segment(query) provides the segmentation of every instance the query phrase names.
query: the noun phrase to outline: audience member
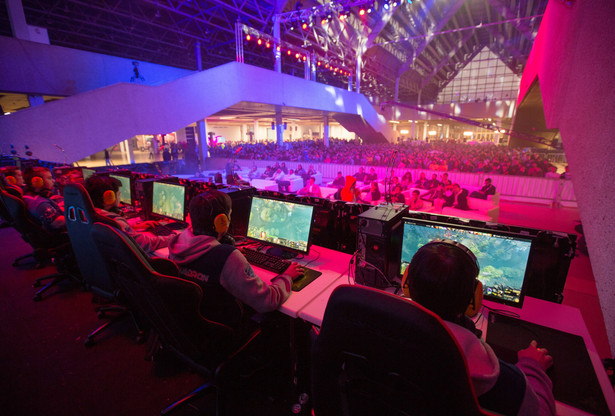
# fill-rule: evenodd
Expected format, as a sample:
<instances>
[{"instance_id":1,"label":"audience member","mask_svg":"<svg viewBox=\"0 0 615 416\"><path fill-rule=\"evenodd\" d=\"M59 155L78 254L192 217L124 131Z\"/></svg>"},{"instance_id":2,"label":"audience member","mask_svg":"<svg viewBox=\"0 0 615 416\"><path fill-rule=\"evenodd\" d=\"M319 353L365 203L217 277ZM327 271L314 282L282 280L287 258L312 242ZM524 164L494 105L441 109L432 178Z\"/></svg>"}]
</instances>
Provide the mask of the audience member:
<instances>
[{"instance_id":1,"label":"audience member","mask_svg":"<svg viewBox=\"0 0 615 416\"><path fill-rule=\"evenodd\" d=\"M346 176L345 184L343 188L336 192L334 196L335 199L342 200L348 202L354 202L361 201L360 195L360 191L356 189L356 185L357 179L352 176Z\"/></svg>"},{"instance_id":2,"label":"audience member","mask_svg":"<svg viewBox=\"0 0 615 416\"><path fill-rule=\"evenodd\" d=\"M306 186L298 191L298 195L302 195L316 197L320 197L322 196L320 188L316 183L315 185L315 179L314 177L310 177Z\"/></svg>"},{"instance_id":3,"label":"audience member","mask_svg":"<svg viewBox=\"0 0 615 416\"><path fill-rule=\"evenodd\" d=\"M408 202L409 208L411 210L417 211L423 209L424 205L423 201L420 197L420 191L416 189L412 191L412 195Z\"/></svg>"},{"instance_id":4,"label":"audience member","mask_svg":"<svg viewBox=\"0 0 615 416\"><path fill-rule=\"evenodd\" d=\"M293 262L284 272L272 279L271 284L264 283L254 271L241 252L232 245L223 243L229 226L232 208L231 199L228 195L217 190L211 190L193 198L190 203L189 210L192 223L192 227L173 237L169 243L169 258L177 263L182 277L195 282L203 288L204 299L201 304L201 312L208 319L239 329L254 312L262 313L274 311L290 296L293 281L303 274L302 267Z\"/></svg>"},{"instance_id":5,"label":"audience member","mask_svg":"<svg viewBox=\"0 0 615 416\"><path fill-rule=\"evenodd\" d=\"M24 202L27 210L32 218L45 228L50 231L62 232L66 230L64 213L62 208L63 200L60 195L54 194L54 189L55 181L49 168L39 167L27 168L23 175L25 184Z\"/></svg>"},{"instance_id":6,"label":"audience member","mask_svg":"<svg viewBox=\"0 0 615 416\"><path fill-rule=\"evenodd\" d=\"M361 199L371 203L371 202L375 202L379 201L382 197L382 195L380 191L378 182L371 182L370 185L369 189L365 198L361 198Z\"/></svg>"},{"instance_id":7,"label":"audience member","mask_svg":"<svg viewBox=\"0 0 615 416\"><path fill-rule=\"evenodd\" d=\"M471 197L483 199L487 199L489 195L494 195L496 192L496 188L493 184L492 186L492 182L491 178L486 178L484 184L484 185L479 191L475 191L469 196Z\"/></svg>"},{"instance_id":8,"label":"audience member","mask_svg":"<svg viewBox=\"0 0 615 416\"><path fill-rule=\"evenodd\" d=\"M399 203L406 204L405 197L402 192L402 188L400 184L393 186L391 197L391 202L395 203Z\"/></svg>"},{"instance_id":9,"label":"audience member","mask_svg":"<svg viewBox=\"0 0 615 416\"><path fill-rule=\"evenodd\" d=\"M429 189L429 185L428 181L424 172L421 172L419 176L419 178L415 183L415 187L423 189Z\"/></svg>"},{"instance_id":10,"label":"audience member","mask_svg":"<svg viewBox=\"0 0 615 416\"><path fill-rule=\"evenodd\" d=\"M402 190L406 190L412 187L412 177L410 171L407 171L402 177L400 183L402 187Z\"/></svg>"},{"instance_id":11,"label":"audience member","mask_svg":"<svg viewBox=\"0 0 615 416\"><path fill-rule=\"evenodd\" d=\"M344 187L345 183L345 179L343 176L341 171L338 171L337 174L336 178L332 181L331 185L334 187L340 188Z\"/></svg>"},{"instance_id":12,"label":"audience member","mask_svg":"<svg viewBox=\"0 0 615 416\"><path fill-rule=\"evenodd\" d=\"M378 177L378 176L374 168L372 168L374 167L370 168L370 173L366 175L365 180L365 182L370 182L377 181Z\"/></svg>"},{"instance_id":13,"label":"audience member","mask_svg":"<svg viewBox=\"0 0 615 416\"><path fill-rule=\"evenodd\" d=\"M412 300L440 316L457 341L466 358L470 375L480 404L489 410L501 414L550 416L556 413L551 381L545 372L554 363L546 348L538 348L536 341L532 341L527 348L518 352L518 361L516 366L499 360L489 345L480 339L473 322L464 313L470 302L474 298L475 282L479 272L479 265L473 253L462 244L449 240L435 240L421 247L413 257L404 277L404 283Z\"/></svg>"},{"instance_id":14,"label":"audience member","mask_svg":"<svg viewBox=\"0 0 615 416\"><path fill-rule=\"evenodd\" d=\"M122 184L119 180L109 177L94 175L87 179L85 183L85 187L89 194L96 211L100 214L114 220L122 231L134 239L145 251L149 253L161 248L167 247L168 242L172 236L156 236L147 232L137 232L134 228L130 226L119 207L121 188ZM156 224L152 221L147 221L135 226L136 230L143 231Z\"/></svg>"},{"instance_id":15,"label":"audience member","mask_svg":"<svg viewBox=\"0 0 615 416\"><path fill-rule=\"evenodd\" d=\"M361 182L365 182L367 175L364 171L364 167L360 167L358 172L354 174L355 180Z\"/></svg>"}]
</instances>

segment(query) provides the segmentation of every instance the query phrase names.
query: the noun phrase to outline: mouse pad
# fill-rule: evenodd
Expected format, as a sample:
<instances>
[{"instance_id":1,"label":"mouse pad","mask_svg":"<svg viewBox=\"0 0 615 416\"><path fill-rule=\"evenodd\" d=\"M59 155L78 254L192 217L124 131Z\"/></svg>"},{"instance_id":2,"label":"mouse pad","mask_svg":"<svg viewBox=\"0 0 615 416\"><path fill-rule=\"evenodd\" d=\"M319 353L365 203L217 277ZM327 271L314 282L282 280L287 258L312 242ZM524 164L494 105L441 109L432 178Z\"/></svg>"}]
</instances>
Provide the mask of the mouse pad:
<instances>
[{"instance_id":1,"label":"mouse pad","mask_svg":"<svg viewBox=\"0 0 615 416\"><path fill-rule=\"evenodd\" d=\"M295 280L292 285L292 291L298 292L322 274L322 272L312 269L304 267L304 274L302 277Z\"/></svg>"},{"instance_id":2,"label":"mouse pad","mask_svg":"<svg viewBox=\"0 0 615 416\"><path fill-rule=\"evenodd\" d=\"M592 414L608 416L610 413L582 337L493 312L489 313L486 341L501 360L511 363L517 363L517 351L528 347L531 340L536 340L539 348L546 348L554 361L554 365L547 372L553 383L553 392L556 400Z\"/></svg>"}]
</instances>

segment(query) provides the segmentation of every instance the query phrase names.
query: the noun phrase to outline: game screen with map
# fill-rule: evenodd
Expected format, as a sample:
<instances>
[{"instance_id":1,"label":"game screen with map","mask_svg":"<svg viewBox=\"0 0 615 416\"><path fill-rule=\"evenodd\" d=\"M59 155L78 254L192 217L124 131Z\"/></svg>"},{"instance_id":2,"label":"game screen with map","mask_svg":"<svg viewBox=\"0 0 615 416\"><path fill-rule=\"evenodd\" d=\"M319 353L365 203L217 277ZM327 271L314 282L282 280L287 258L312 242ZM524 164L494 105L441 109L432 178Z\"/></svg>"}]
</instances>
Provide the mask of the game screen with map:
<instances>
[{"instance_id":1,"label":"game screen with map","mask_svg":"<svg viewBox=\"0 0 615 416\"><path fill-rule=\"evenodd\" d=\"M113 174L109 174L109 177L116 179L120 181L122 185L121 186L119 196L120 194L120 201L122 204L131 205L133 204L132 199L131 182L131 178L129 177L118 175Z\"/></svg>"},{"instance_id":2,"label":"game screen with map","mask_svg":"<svg viewBox=\"0 0 615 416\"><path fill-rule=\"evenodd\" d=\"M403 226L403 236L401 252L401 267L400 274L402 275L418 249L427 243L435 239L449 239L461 243L471 250L478 260L480 268L478 279L482 282L484 297L490 300L514 306L521 307L524 293L523 289L527 266L532 244L532 239L499 231L487 230L415 219L405 218Z\"/></svg>"},{"instance_id":3,"label":"game screen with map","mask_svg":"<svg viewBox=\"0 0 615 416\"><path fill-rule=\"evenodd\" d=\"M185 221L185 187L182 185L159 182L153 182L152 199L152 213L180 221Z\"/></svg>"},{"instance_id":4,"label":"game screen with map","mask_svg":"<svg viewBox=\"0 0 615 416\"><path fill-rule=\"evenodd\" d=\"M252 200L248 225L247 237L268 244L274 245L293 252L307 254L309 253L309 241L313 220L313 206L292 202L258 197L254 196Z\"/></svg>"}]
</instances>

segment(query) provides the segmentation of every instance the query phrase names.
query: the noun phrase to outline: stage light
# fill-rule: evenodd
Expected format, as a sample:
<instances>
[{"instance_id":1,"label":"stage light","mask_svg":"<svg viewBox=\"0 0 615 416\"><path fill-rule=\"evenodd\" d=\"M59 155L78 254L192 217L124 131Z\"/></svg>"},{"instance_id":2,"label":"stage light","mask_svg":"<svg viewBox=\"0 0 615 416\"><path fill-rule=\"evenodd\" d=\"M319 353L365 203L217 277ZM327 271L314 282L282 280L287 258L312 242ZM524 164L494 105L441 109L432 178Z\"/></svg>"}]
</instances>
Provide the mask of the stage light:
<instances>
[{"instance_id":1,"label":"stage light","mask_svg":"<svg viewBox=\"0 0 615 416\"><path fill-rule=\"evenodd\" d=\"M324 18L321 20L321 25L326 25L324 24L328 23L328 20Z\"/></svg>"},{"instance_id":2,"label":"stage light","mask_svg":"<svg viewBox=\"0 0 615 416\"><path fill-rule=\"evenodd\" d=\"M296 53L295 56L298 60L299 59L301 55L298 53Z\"/></svg>"},{"instance_id":3,"label":"stage light","mask_svg":"<svg viewBox=\"0 0 615 416\"><path fill-rule=\"evenodd\" d=\"M249 35L250 34L246 35L246 40L249 41L251 40L251 36Z\"/></svg>"},{"instance_id":4,"label":"stage light","mask_svg":"<svg viewBox=\"0 0 615 416\"><path fill-rule=\"evenodd\" d=\"M321 62L319 60L317 63L317 66L321 66Z\"/></svg>"},{"instance_id":5,"label":"stage light","mask_svg":"<svg viewBox=\"0 0 615 416\"><path fill-rule=\"evenodd\" d=\"M262 45L262 40L259 38L257 41L258 46L259 45Z\"/></svg>"},{"instance_id":6,"label":"stage light","mask_svg":"<svg viewBox=\"0 0 615 416\"><path fill-rule=\"evenodd\" d=\"M359 15L362 16L364 16L366 14L366 10L363 8L362 7L359 11Z\"/></svg>"},{"instance_id":7,"label":"stage light","mask_svg":"<svg viewBox=\"0 0 615 416\"><path fill-rule=\"evenodd\" d=\"M325 65L326 70L328 67L329 69L329 65L327 62Z\"/></svg>"},{"instance_id":8,"label":"stage light","mask_svg":"<svg viewBox=\"0 0 615 416\"><path fill-rule=\"evenodd\" d=\"M291 50L288 50L287 53L290 57L291 54Z\"/></svg>"},{"instance_id":9,"label":"stage light","mask_svg":"<svg viewBox=\"0 0 615 416\"><path fill-rule=\"evenodd\" d=\"M383 8L388 11L390 9L390 5L388 3L384 3Z\"/></svg>"},{"instance_id":10,"label":"stage light","mask_svg":"<svg viewBox=\"0 0 615 416\"><path fill-rule=\"evenodd\" d=\"M308 57L304 56L302 58L303 61L306 61L306 58Z\"/></svg>"},{"instance_id":11,"label":"stage light","mask_svg":"<svg viewBox=\"0 0 615 416\"><path fill-rule=\"evenodd\" d=\"M278 52L281 51L281 47L279 46L277 46L276 49Z\"/></svg>"},{"instance_id":12,"label":"stage light","mask_svg":"<svg viewBox=\"0 0 615 416\"><path fill-rule=\"evenodd\" d=\"M270 46L271 46L269 42L267 40L266 44L266 48L270 48Z\"/></svg>"}]
</instances>

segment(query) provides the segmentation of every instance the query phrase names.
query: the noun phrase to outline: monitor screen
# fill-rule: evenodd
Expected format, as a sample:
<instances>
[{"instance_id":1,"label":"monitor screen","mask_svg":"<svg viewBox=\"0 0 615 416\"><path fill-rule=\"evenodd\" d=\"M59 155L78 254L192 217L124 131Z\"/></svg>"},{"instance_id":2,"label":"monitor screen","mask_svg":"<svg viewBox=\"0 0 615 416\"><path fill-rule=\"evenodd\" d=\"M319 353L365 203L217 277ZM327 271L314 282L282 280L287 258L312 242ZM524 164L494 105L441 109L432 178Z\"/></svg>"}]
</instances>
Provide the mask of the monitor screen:
<instances>
[{"instance_id":1,"label":"monitor screen","mask_svg":"<svg viewBox=\"0 0 615 416\"><path fill-rule=\"evenodd\" d=\"M251 205L248 224L247 238L255 240L297 253L309 254L310 238L313 221L314 206L293 202L253 196Z\"/></svg>"},{"instance_id":2,"label":"monitor screen","mask_svg":"<svg viewBox=\"0 0 615 416\"><path fill-rule=\"evenodd\" d=\"M96 173L97 172L93 169L86 168L82 168L82 172L84 181L85 181L90 177Z\"/></svg>"},{"instance_id":3,"label":"monitor screen","mask_svg":"<svg viewBox=\"0 0 615 416\"><path fill-rule=\"evenodd\" d=\"M401 251L401 262L400 275L404 273L417 250L425 244L435 239L449 239L461 243L470 249L478 259L480 270L478 278L483 283L483 294L486 299L514 306L521 307L523 301L525 277L533 239L503 231L487 230L460 225L434 222L409 218L405 218L403 224L403 237Z\"/></svg>"},{"instance_id":4,"label":"monitor screen","mask_svg":"<svg viewBox=\"0 0 615 416\"><path fill-rule=\"evenodd\" d=\"M153 182L152 199L152 213L180 221L185 221L185 192L186 188L183 185L160 182Z\"/></svg>"},{"instance_id":5,"label":"monitor screen","mask_svg":"<svg viewBox=\"0 0 615 416\"><path fill-rule=\"evenodd\" d=\"M127 205L133 205L132 193L131 186L131 178L129 177L113 174L109 174L109 177L120 181L121 183L120 193L119 194L121 203Z\"/></svg>"}]
</instances>

